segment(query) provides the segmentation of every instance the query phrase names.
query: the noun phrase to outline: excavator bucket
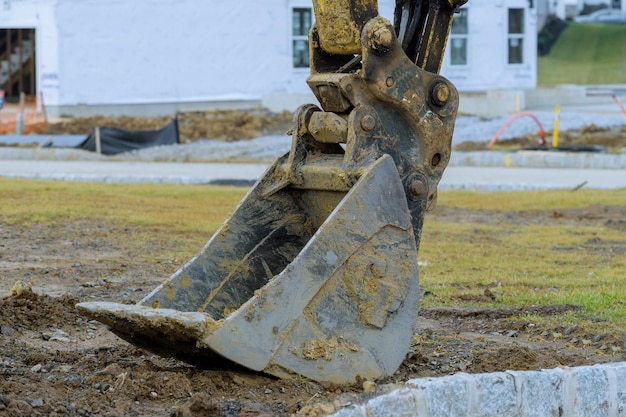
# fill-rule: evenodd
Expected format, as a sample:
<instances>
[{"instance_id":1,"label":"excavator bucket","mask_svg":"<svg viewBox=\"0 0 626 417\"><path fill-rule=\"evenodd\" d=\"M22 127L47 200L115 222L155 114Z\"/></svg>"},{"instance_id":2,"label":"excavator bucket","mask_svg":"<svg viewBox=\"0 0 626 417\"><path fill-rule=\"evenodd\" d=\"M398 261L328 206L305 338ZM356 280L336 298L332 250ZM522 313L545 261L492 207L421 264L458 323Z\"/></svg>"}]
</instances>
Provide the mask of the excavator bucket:
<instances>
[{"instance_id":1,"label":"excavator bucket","mask_svg":"<svg viewBox=\"0 0 626 417\"><path fill-rule=\"evenodd\" d=\"M362 35L332 46L314 27L311 32L311 75L308 82L322 106L304 105L295 113L291 151L275 161L199 254L136 305L96 302L77 304L79 311L106 324L123 339L157 353L207 367L239 366L281 377L297 373L314 380L341 383L355 382L359 378L374 379L394 373L408 350L418 314L419 288L417 253L425 211L435 203L437 185L449 159L452 133L458 102L457 92L447 80L416 65L405 53L390 22L372 13L373 0L367 0L367 9L351 27ZM365 0L317 0L324 5L317 24L333 21L333 4L358 3ZM355 44L360 38L360 54L355 55ZM351 16L343 10L341 19ZM346 55L336 55L346 48Z\"/></svg>"},{"instance_id":2,"label":"excavator bucket","mask_svg":"<svg viewBox=\"0 0 626 417\"><path fill-rule=\"evenodd\" d=\"M359 375L367 379L394 372L408 349L418 307L416 245L403 187L392 159L384 156L373 165L346 194L286 189L267 195L271 191L274 165L241 203L232 215L198 255L136 306L107 303L82 303L77 307L86 314L111 326L115 333L132 343L186 360L210 366L219 366L231 361L251 369L281 376L293 371L313 379L346 382Z\"/></svg>"}]
</instances>

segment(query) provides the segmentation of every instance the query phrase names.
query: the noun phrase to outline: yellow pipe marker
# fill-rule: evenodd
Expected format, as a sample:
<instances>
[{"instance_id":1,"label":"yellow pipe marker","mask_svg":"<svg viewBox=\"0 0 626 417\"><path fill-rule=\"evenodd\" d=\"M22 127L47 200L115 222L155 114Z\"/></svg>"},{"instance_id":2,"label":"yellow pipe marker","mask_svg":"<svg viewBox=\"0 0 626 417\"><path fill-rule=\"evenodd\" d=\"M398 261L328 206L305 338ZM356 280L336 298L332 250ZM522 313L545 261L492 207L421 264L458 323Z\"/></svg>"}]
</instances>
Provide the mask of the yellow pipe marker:
<instances>
[{"instance_id":1,"label":"yellow pipe marker","mask_svg":"<svg viewBox=\"0 0 626 417\"><path fill-rule=\"evenodd\" d=\"M553 133L553 137L552 146L554 147L558 147L559 126L560 105L556 105L555 111L555 115Z\"/></svg>"}]
</instances>

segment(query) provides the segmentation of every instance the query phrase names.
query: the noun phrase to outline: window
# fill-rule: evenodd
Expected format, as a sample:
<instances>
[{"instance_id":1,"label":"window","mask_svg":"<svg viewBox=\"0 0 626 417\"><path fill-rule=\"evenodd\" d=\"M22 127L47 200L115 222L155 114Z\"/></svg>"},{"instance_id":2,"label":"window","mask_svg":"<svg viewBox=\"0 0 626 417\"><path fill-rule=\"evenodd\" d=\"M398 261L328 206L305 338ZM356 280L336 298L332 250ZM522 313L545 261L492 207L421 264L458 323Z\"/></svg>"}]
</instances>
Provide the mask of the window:
<instances>
[{"instance_id":1,"label":"window","mask_svg":"<svg viewBox=\"0 0 626 417\"><path fill-rule=\"evenodd\" d=\"M6 99L16 99L23 93L30 95L37 95L36 74L37 69L35 52L35 29L29 28L0 28L0 90L5 90Z\"/></svg>"},{"instance_id":2,"label":"window","mask_svg":"<svg viewBox=\"0 0 626 417\"><path fill-rule=\"evenodd\" d=\"M521 64L524 62L523 57L524 31L524 9L513 8L508 10L508 64Z\"/></svg>"},{"instance_id":3,"label":"window","mask_svg":"<svg viewBox=\"0 0 626 417\"><path fill-rule=\"evenodd\" d=\"M312 8L292 8L292 48L293 64L294 68L309 68L309 50L308 35L312 22Z\"/></svg>"},{"instance_id":4,"label":"window","mask_svg":"<svg viewBox=\"0 0 626 417\"><path fill-rule=\"evenodd\" d=\"M454 15L450 35L449 49L450 51L450 65L457 66L464 66L468 64L467 54L468 44L468 9L460 9L460 11Z\"/></svg>"}]
</instances>

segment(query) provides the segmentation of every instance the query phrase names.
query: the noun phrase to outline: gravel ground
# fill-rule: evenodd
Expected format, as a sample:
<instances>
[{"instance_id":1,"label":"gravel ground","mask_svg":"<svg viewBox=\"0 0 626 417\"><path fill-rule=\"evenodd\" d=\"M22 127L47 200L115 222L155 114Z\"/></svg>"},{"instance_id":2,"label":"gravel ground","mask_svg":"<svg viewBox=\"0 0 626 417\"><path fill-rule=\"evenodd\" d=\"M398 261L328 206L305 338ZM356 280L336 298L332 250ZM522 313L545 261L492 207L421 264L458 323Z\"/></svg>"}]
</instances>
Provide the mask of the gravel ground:
<instances>
[{"instance_id":1,"label":"gravel ground","mask_svg":"<svg viewBox=\"0 0 626 417\"><path fill-rule=\"evenodd\" d=\"M488 142L506 121L509 120L510 116L485 119L463 116L457 118L453 141L453 146L466 141ZM559 124L560 130L577 130L586 126L609 127L626 125L626 117L620 114L610 115L576 112L562 111L559 117ZM506 139L519 137L538 132L538 126L530 117L523 117L512 123L499 138ZM552 132L555 116L554 112L531 112L538 118L546 132Z\"/></svg>"}]
</instances>

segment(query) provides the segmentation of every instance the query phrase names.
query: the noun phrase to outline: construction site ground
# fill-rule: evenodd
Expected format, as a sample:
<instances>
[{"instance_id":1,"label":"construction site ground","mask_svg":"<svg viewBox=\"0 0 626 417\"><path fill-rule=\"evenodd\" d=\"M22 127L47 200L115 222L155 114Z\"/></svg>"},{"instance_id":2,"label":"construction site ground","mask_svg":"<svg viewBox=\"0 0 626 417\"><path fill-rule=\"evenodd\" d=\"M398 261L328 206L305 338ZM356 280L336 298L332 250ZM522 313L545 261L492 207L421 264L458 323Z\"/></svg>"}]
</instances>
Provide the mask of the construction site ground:
<instances>
[{"instance_id":1,"label":"construction site ground","mask_svg":"<svg viewBox=\"0 0 626 417\"><path fill-rule=\"evenodd\" d=\"M237 370L202 370L172 359L164 359L132 346L114 336L100 323L88 320L76 313L73 306L80 300L99 300L135 303L181 265L180 261L156 263L142 257L143 247L135 247L124 238L135 231L102 221L96 224L77 222L51 224L1 225L0 291L5 296L15 281L35 282L34 291L0 299L0 415L7 416L133 416L235 416L303 414L319 401L331 400L343 393L369 391L372 386L364 381L354 386L336 386L318 383L295 376L287 381ZM624 334L561 327L524 320L519 317L538 314L548 317L578 308L574 306L530 307L509 310L492 308L494 288L484 288L482 297L473 296L482 308L423 309L411 350L399 370L392 376L376 383L396 383L415 377L436 376L462 372L476 373L509 370L526 370L621 361L626 360ZM573 225L583 217L596 224L621 226L625 234L626 211L599 207L592 213L576 211L562 213ZM486 222L503 221L487 213L450 211L443 207L433 215L452 222ZM506 222L537 224L537 219L564 221L551 216L531 217L507 213ZM166 253L172 249L169 244L155 237L152 249ZM460 301L477 290L462 285L457 291ZM623 242L614 242L615 247L604 248L623 256Z\"/></svg>"},{"instance_id":2,"label":"construction site ground","mask_svg":"<svg viewBox=\"0 0 626 417\"><path fill-rule=\"evenodd\" d=\"M272 113L264 109L253 109L246 111L233 111L223 110L183 113L178 115L181 144L208 138L227 142L247 140L267 135L285 134L291 127L293 117L291 112ZM610 152L620 152L626 149L626 123L621 123L622 117L619 113L596 114L588 111L565 112L561 115L559 143L570 145L599 145L606 146ZM43 135L88 135L95 127L109 127L130 130L154 130L162 128L171 122L171 117L146 118L125 116L117 117L93 116L81 118L67 118L49 122L47 128L32 133ZM486 150L488 141L508 118L495 118L486 123L484 119L473 117L459 117L453 142L455 150L466 151ZM497 143L498 147L520 147L537 145L537 127L529 118L519 120L505 131ZM548 133L548 144L552 144L550 139L552 112L535 112L543 123L543 127ZM25 135L23 144L4 143L0 135L0 146L35 146Z\"/></svg>"},{"instance_id":3,"label":"construction site ground","mask_svg":"<svg viewBox=\"0 0 626 417\"><path fill-rule=\"evenodd\" d=\"M481 297L474 297L475 308L438 308L422 309L411 349L402 365L395 374L380 381L362 381L352 386L321 384L298 376L282 380L241 370L200 369L175 360L158 357L118 339L101 324L78 315L74 309L75 302L92 300L136 303L181 265L185 259L159 262L141 256L144 250L125 238L135 232L135 226L75 221L52 223L6 224L0 220L0 416L249 416L318 415L344 403L345 394L370 393L384 383L400 383L414 377L439 376L461 372L476 373L509 370L525 370L626 361L625 337L623 333L553 325L548 318L579 307L567 305L506 309L493 307L495 288L480 288ZM580 210L563 211L558 218L551 215L529 217L522 212L503 213L500 217L481 210L452 210L443 206L430 215L440 221L485 224L504 221L522 225L569 221L573 226L582 221L602 227L616 227L626 235L626 212L624 207L594 207L588 211ZM570 138L578 138L586 144L606 145L615 153L626 147L626 130L622 129L587 128L563 133ZM291 117L270 118L251 127L240 115L225 124L230 130L237 126L257 133L224 133L223 140L241 139L286 130ZM154 237L151 250L167 254L172 249L172 243ZM70 122L55 133L84 133L93 125L85 122L76 131ZM607 242L603 249L624 257L623 242ZM14 288L15 295L7 296L16 281L35 282L34 288ZM508 143L515 146L535 142L535 137L519 137ZM476 288L458 287L459 300L477 292ZM129 125L121 123L118 127L137 129L146 127L134 123ZM524 318L538 315L548 319L535 322ZM196 235L198 249L206 242L204 238ZM329 401L322 407L315 405Z\"/></svg>"}]
</instances>

